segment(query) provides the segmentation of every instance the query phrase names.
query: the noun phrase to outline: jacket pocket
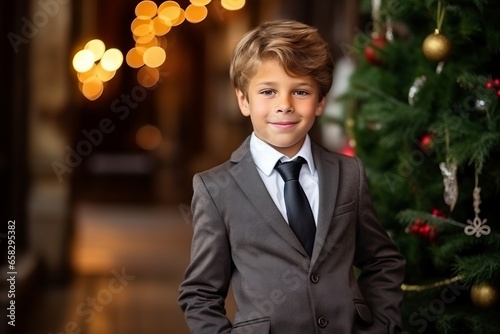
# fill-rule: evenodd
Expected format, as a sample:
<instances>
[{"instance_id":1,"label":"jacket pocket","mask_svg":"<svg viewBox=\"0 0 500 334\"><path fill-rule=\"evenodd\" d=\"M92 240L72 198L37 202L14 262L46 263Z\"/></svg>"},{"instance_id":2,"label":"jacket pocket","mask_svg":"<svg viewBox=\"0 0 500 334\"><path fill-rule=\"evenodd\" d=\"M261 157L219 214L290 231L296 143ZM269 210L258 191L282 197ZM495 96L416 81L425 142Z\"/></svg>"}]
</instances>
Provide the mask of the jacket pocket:
<instances>
[{"instance_id":1,"label":"jacket pocket","mask_svg":"<svg viewBox=\"0 0 500 334\"><path fill-rule=\"evenodd\" d=\"M234 324L230 332L232 334L270 334L270 318L266 317L267 318L259 318L241 322Z\"/></svg>"},{"instance_id":2,"label":"jacket pocket","mask_svg":"<svg viewBox=\"0 0 500 334\"><path fill-rule=\"evenodd\" d=\"M364 300L356 300L355 299L354 304L357 314L358 319L365 325L372 325L374 322L371 312L369 308L366 304Z\"/></svg>"},{"instance_id":3,"label":"jacket pocket","mask_svg":"<svg viewBox=\"0 0 500 334\"><path fill-rule=\"evenodd\" d=\"M387 334L388 332L387 326L374 319L369 308L366 304L364 300L355 299L354 302L355 308L357 313L357 317L353 332L355 334Z\"/></svg>"},{"instance_id":4,"label":"jacket pocket","mask_svg":"<svg viewBox=\"0 0 500 334\"><path fill-rule=\"evenodd\" d=\"M354 210L355 204L355 202L353 201L351 202L337 206L334 208L333 217L341 215L349 212Z\"/></svg>"}]
</instances>

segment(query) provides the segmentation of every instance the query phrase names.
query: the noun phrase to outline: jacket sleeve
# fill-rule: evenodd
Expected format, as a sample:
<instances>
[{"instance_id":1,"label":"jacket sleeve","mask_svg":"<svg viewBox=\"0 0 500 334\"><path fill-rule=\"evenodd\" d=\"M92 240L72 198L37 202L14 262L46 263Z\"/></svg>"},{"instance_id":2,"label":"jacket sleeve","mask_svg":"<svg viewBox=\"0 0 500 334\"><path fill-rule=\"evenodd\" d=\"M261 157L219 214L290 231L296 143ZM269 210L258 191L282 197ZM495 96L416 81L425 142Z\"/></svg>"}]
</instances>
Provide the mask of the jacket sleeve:
<instances>
[{"instance_id":1,"label":"jacket sleeve","mask_svg":"<svg viewBox=\"0 0 500 334\"><path fill-rule=\"evenodd\" d=\"M185 273L184 279L180 286L180 295L177 301L184 313L187 324L193 334L202 334L229 333L232 326L226 315L225 302L231 277L231 270L232 264L228 237L224 223L210 192L211 186L220 187L214 182L206 181L198 174L193 177L193 195L191 207L193 215L193 233L190 263ZM218 194L217 189L212 189L214 196Z\"/></svg>"},{"instance_id":2,"label":"jacket sleeve","mask_svg":"<svg viewBox=\"0 0 500 334\"><path fill-rule=\"evenodd\" d=\"M403 294L400 287L404 280L405 259L390 238L385 230L378 221L366 180L365 172L361 161L357 158L359 173L359 198L357 212L358 219L357 223L356 250L354 263L361 271L357 281L363 295L375 318L386 325L389 333L399 333L403 330L400 310Z\"/></svg>"}]
</instances>

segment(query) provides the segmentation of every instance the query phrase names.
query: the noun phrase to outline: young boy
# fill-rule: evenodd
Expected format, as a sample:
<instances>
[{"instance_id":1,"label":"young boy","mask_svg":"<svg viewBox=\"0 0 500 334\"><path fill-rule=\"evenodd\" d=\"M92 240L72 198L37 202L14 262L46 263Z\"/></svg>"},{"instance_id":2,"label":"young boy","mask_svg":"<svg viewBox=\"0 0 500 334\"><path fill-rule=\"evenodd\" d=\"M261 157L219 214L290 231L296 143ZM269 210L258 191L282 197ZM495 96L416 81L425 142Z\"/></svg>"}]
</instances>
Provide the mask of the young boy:
<instances>
[{"instance_id":1,"label":"young boy","mask_svg":"<svg viewBox=\"0 0 500 334\"><path fill-rule=\"evenodd\" d=\"M230 69L230 75L242 115L250 117L254 131L226 163L194 176L192 206L194 230L191 261L180 288L179 302L192 333L270 333L274 334L351 333L397 333L402 330L399 307L403 296L400 289L405 261L377 220L365 179L364 170L359 159L332 153L310 140L308 133L317 117L324 112L325 98L331 86L333 65L327 44L313 27L294 21L279 20L265 23L246 34L235 48ZM231 284L238 309L233 323L226 317L224 302ZM302 160L298 165L299 181L285 185L285 181L293 177L284 175L281 165L298 166L292 160ZM305 192L307 200L296 198ZM291 194L291 187L298 191L298 195ZM308 205L297 210L303 201ZM359 276L355 274L354 267L360 270Z\"/></svg>"}]
</instances>

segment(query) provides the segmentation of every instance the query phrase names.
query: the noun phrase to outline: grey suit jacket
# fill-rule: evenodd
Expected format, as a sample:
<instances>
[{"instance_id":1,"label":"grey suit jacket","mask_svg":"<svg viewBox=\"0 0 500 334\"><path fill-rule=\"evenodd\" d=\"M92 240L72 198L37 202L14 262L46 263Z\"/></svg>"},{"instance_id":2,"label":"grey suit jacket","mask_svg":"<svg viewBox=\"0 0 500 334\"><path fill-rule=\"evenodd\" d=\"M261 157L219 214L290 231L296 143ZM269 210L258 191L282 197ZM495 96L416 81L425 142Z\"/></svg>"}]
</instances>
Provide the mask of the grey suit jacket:
<instances>
[{"instance_id":1,"label":"grey suit jacket","mask_svg":"<svg viewBox=\"0 0 500 334\"><path fill-rule=\"evenodd\" d=\"M310 259L275 205L259 175L251 155L248 138L226 163L194 176L192 207L194 232L192 241L191 260L180 288L179 302L192 333L214 334L219 333L287 334L340 333L396 333L401 331L400 305L402 298L400 286L403 281L404 259L377 220L360 160L330 152L316 144L312 144L313 157L318 170L320 206L314 250ZM233 322L226 317L224 303L230 284L237 304L237 311Z\"/></svg>"}]
</instances>

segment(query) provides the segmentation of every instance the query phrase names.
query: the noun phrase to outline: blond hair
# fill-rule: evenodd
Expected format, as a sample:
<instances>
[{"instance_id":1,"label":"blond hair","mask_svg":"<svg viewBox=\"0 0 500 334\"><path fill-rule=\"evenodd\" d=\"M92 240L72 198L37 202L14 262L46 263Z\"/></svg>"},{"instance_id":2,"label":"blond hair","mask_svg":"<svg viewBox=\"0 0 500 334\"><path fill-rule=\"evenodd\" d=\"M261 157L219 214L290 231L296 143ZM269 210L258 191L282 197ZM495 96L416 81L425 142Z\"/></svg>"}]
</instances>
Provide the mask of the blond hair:
<instances>
[{"instance_id":1,"label":"blond hair","mask_svg":"<svg viewBox=\"0 0 500 334\"><path fill-rule=\"evenodd\" d=\"M230 79L234 88L239 89L247 96L248 83L258 70L258 66L265 60L276 60L290 76L310 76L318 83L320 99L326 96L332 85L333 62L328 45L315 28L300 22L292 20L276 20L266 22L262 24L245 34L234 49L230 69Z\"/></svg>"}]
</instances>

